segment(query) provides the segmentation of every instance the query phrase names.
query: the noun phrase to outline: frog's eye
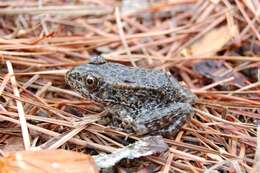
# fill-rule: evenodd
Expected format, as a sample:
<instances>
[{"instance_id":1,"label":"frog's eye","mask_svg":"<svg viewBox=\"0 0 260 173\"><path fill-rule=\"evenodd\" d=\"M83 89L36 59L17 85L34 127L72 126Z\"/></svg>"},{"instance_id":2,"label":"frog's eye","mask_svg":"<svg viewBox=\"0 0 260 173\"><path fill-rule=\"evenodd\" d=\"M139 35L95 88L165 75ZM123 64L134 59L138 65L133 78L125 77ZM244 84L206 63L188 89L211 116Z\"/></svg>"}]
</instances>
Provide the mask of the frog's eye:
<instances>
[{"instance_id":1,"label":"frog's eye","mask_svg":"<svg viewBox=\"0 0 260 173\"><path fill-rule=\"evenodd\" d=\"M93 76L92 75L88 75L85 79L85 85L90 88L92 89L96 87L97 85L97 79Z\"/></svg>"}]
</instances>

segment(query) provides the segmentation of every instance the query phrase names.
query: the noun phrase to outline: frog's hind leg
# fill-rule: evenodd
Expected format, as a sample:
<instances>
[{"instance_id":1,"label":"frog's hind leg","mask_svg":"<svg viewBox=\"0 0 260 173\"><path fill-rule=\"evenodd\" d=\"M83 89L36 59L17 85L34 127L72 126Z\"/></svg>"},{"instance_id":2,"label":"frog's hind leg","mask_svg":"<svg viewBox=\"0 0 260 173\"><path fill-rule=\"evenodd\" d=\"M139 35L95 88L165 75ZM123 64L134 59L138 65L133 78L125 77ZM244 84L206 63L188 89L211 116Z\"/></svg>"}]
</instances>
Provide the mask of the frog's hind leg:
<instances>
[{"instance_id":1,"label":"frog's hind leg","mask_svg":"<svg viewBox=\"0 0 260 173\"><path fill-rule=\"evenodd\" d=\"M160 134L164 136L173 135L174 135L190 116L192 114L193 110L190 104L188 103L172 103L159 107L152 107L154 108L144 110L135 121L135 130L138 134L142 135L147 134Z\"/></svg>"},{"instance_id":2,"label":"frog's hind leg","mask_svg":"<svg viewBox=\"0 0 260 173\"><path fill-rule=\"evenodd\" d=\"M187 114L179 117L177 117L177 118L173 123L166 127L152 133L153 135L157 135L159 134L163 136L168 137L175 136L179 130L185 123L189 118L190 120L190 115Z\"/></svg>"}]
</instances>

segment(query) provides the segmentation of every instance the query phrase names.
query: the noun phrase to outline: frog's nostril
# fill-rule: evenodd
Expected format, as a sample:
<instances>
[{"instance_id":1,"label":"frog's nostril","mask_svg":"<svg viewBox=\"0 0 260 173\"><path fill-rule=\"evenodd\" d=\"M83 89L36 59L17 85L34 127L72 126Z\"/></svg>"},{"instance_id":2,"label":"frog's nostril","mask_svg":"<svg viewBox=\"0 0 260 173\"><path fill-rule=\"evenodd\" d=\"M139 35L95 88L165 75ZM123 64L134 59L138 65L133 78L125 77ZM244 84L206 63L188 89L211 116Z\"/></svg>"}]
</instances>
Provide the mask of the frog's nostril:
<instances>
[{"instance_id":1,"label":"frog's nostril","mask_svg":"<svg viewBox=\"0 0 260 173\"><path fill-rule=\"evenodd\" d=\"M65 77L65 78L69 80L72 73L70 69L69 71L66 72Z\"/></svg>"}]
</instances>

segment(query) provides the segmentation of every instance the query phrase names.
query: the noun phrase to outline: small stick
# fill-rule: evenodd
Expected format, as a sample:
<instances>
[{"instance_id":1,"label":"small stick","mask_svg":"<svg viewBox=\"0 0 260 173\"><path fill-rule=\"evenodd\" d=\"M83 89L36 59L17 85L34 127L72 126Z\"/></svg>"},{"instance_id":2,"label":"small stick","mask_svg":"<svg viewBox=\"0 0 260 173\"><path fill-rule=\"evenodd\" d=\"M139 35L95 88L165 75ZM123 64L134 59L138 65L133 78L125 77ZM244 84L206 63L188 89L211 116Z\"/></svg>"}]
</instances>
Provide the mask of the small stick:
<instances>
[{"instance_id":1,"label":"small stick","mask_svg":"<svg viewBox=\"0 0 260 173\"><path fill-rule=\"evenodd\" d=\"M21 128L22 132L23 139L25 150L30 150L30 137L26 121L25 114L23 107L22 102L18 100L16 100L17 109L19 117L20 123ZM13 88L13 92L16 97L20 97L20 95L19 91L17 87L16 79L15 78L13 69L12 65L10 61L6 61L6 63L10 77L10 80Z\"/></svg>"}]
</instances>

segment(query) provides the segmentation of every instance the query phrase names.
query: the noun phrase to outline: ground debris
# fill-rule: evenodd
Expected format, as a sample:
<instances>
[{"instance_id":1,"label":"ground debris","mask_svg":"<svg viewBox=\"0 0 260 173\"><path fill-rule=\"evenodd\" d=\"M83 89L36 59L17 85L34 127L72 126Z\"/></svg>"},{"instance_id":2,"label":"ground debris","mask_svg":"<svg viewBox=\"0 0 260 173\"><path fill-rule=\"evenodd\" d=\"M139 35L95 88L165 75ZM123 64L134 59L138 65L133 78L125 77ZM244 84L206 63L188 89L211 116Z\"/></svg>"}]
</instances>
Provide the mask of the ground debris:
<instances>
[{"instance_id":1,"label":"ground debris","mask_svg":"<svg viewBox=\"0 0 260 173\"><path fill-rule=\"evenodd\" d=\"M102 152L111 153L123 147L141 139L137 136L104 126L97 120L105 113L103 106L84 98L70 89L65 83L64 76L69 69L78 65L87 63L92 56L102 54L109 61L131 66L163 70L173 75L184 85L197 95L198 99L194 105L195 113L176 135L163 138L170 149L160 155L147 156L129 161L136 162L141 166L135 171L163 172L161 173L176 172L180 173L187 172L254 172L259 166L259 155L256 151L259 134L257 130L257 120L259 120L260 90L259 74L260 62L259 0L238 1L214 0L209 1L197 0L148 0L138 4L138 9L123 5L128 1L108 0L66 1L62 0L51 1L35 0L13 0L11 1L0 1L0 129L0 149L4 152L18 149L44 146L44 149L59 148L95 155ZM13 67L14 74L7 68L7 64ZM116 165L114 169L124 170L121 165ZM20 117L24 117L26 121L19 122ZM28 127L29 137L25 132Z\"/></svg>"},{"instance_id":2,"label":"ground debris","mask_svg":"<svg viewBox=\"0 0 260 173\"><path fill-rule=\"evenodd\" d=\"M116 163L125 158L130 159L132 159L150 155L157 153L160 153L165 151L168 149L168 145L164 142L162 137L160 136L149 136L143 138L139 141L135 143L129 145L110 154L101 154L97 156L95 156L95 160L97 164L98 167L103 168L108 168L114 166Z\"/></svg>"}]
</instances>

